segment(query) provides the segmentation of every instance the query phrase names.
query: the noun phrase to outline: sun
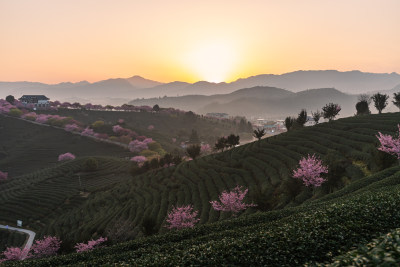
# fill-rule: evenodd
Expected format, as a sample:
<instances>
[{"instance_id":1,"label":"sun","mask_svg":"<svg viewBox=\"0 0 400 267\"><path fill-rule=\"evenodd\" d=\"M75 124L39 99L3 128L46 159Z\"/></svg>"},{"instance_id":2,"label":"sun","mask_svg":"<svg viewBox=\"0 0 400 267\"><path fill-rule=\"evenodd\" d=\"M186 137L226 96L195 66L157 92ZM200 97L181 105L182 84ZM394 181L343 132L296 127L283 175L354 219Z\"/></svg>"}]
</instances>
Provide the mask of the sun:
<instances>
[{"instance_id":1,"label":"sun","mask_svg":"<svg viewBox=\"0 0 400 267\"><path fill-rule=\"evenodd\" d=\"M220 83L227 80L231 74L235 66L236 60L236 54L233 45L226 42L220 41L212 41L210 42L204 42L198 45L188 53L185 59L187 65L197 78L210 82Z\"/></svg>"}]
</instances>

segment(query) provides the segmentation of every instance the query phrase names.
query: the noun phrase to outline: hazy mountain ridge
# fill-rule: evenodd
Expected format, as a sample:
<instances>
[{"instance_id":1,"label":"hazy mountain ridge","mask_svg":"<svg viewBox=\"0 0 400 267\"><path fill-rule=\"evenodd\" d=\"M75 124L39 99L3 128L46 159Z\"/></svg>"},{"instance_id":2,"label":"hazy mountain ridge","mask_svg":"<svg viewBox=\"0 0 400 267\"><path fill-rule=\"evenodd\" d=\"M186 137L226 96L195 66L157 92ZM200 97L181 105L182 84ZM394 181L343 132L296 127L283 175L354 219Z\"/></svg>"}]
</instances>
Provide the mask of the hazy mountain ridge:
<instances>
[{"instance_id":1,"label":"hazy mountain ridge","mask_svg":"<svg viewBox=\"0 0 400 267\"><path fill-rule=\"evenodd\" d=\"M122 104L127 102L132 99L170 96L203 95L228 94L243 88L250 88L258 86L264 86L282 88L292 92L298 92L313 88L335 88L343 92L354 94L379 91L384 92L391 90L400 84L400 75L396 73L366 73L358 71L354 71L342 72L334 70L322 70L318 71L297 71L279 75L269 74L263 74L237 80L230 83L212 83L204 81L200 81L192 84L178 81L167 83L149 80L139 76L133 76L129 78L119 78L109 79L92 83L85 81L74 83L67 82L56 84L49 84L33 82L0 82L0 89L3 95L13 94L16 98L24 94L44 94L54 100L66 101L68 99L80 99L102 104Z\"/></svg>"}]
</instances>

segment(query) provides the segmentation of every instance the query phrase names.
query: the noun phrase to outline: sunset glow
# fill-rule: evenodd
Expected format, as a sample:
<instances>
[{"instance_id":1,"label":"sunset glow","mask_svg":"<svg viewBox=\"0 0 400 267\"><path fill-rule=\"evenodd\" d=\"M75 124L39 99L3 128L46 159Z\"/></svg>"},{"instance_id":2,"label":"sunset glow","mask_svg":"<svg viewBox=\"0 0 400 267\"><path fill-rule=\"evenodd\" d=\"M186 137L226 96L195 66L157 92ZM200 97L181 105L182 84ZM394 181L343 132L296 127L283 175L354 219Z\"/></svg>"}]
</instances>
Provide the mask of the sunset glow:
<instances>
[{"instance_id":1,"label":"sunset glow","mask_svg":"<svg viewBox=\"0 0 400 267\"><path fill-rule=\"evenodd\" d=\"M177 0L127 1L87 0L83 1L51 0L5 0L0 2L0 34L2 38L0 45L0 81L13 81L26 80L53 83L86 80L91 82L115 77L127 77L138 75L163 82L180 81L194 82L201 80L220 82L265 73L278 74L298 70L316 69L359 70L369 72L400 72L400 37L398 33L400 0L339 0L335 1L313 0L298 1L292 0L273 1L257 0L249 2L225 0L217 1L185 1Z\"/></svg>"}]
</instances>

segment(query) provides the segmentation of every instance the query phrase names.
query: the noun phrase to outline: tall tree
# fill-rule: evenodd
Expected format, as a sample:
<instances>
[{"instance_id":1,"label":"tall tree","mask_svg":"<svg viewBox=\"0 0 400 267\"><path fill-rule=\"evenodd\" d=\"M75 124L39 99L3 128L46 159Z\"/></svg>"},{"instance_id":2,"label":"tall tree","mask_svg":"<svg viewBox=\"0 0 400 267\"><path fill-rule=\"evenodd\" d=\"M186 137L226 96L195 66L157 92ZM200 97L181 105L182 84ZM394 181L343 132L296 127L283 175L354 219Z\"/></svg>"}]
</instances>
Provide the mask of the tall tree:
<instances>
[{"instance_id":1,"label":"tall tree","mask_svg":"<svg viewBox=\"0 0 400 267\"><path fill-rule=\"evenodd\" d=\"M155 104L152 109L153 111L158 112L160 111L160 108L158 104Z\"/></svg>"},{"instance_id":2,"label":"tall tree","mask_svg":"<svg viewBox=\"0 0 400 267\"><path fill-rule=\"evenodd\" d=\"M302 109L300 113L299 113L297 118L296 121L297 125L301 127L305 126L304 125L307 121L307 111L304 109Z\"/></svg>"},{"instance_id":3,"label":"tall tree","mask_svg":"<svg viewBox=\"0 0 400 267\"><path fill-rule=\"evenodd\" d=\"M394 105L400 109L400 92L396 93L394 93L394 101L392 101Z\"/></svg>"},{"instance_id":4,"label":"tall tree","mask_svg":"<svg viewBox=\"0 0 400 267\"><path fill-rule=\"evenodd\" d=\"M357 111L357 115L365 115L370 114L369 106L367 102L365 101L359 101L358 103L357 101L356 107L355 105Z\"/></svg>"},{"instance_id":5,"label":"tall tree","mask_svg":"<svg viewBox=\"0 0 400 267\"><path fill-rule=\"evenodd\" d=\"M194 159L200 155L201 147L200 145L191 145L187 147L186 150L187 155L193 159Z\"/></svg>"},{"instance_id":6,"label":"tall tree","mask_svg":"<svg viewBox=\"0 0 400 267\"><path fill-rule=\"evenodd\" d=\"M312 112L312 116L315 123L316 124L318 124L321 117L322 117L323 113L318 110L316 112Z\"/></svg>"},{"instance_id":7,"label":"tall tree","mask_svg":"<svg viewBox=\"0 0 400 267\"><path fill-rule=\"evenodd\" d=\"M285 126L288 132L289 131L290 131L293 127L296 121L296 119L292 117L286 117L285 122Z\"/></svg>"},{"instance_id":8,"label":"tall tree","mask_svg":"<svg viewBox=\"0 0 400 267\"><path fill-rule=\"evenodd\" d=\"M388 100L389 96L385 94L376 93L371 97L374 102L374 105L377 110L378 110L379 114L381 114L383 109L387 106L388 102Z\"/></svg>"},{"instance_id":9,"label":"tall tree","mask_svg":"<svg viewBox=\"0 0 400 267\"><path fill-rule=\"evenodd\" d=\"M220 150L223 151L226 147L227 143L227 139L224 137L220 137L222 138L219 138L215 144L214 148L218 151Z\"/></svg>"},{"instance_id":10,"label":"tall tree","mask_svg":"<svg viewBox=\"0 0 400 267\"><path fill-rule=\"evenodd\" d=\"M253 131L253 136L259 140L257 141L260 141L262 137L266 134L265 129L262 128L262 129L259 128Z\"/></svg>"},{"instance_id":11,"label":"tall tree","mask_svg":"<svg viewBox=\"0 0 400 267\"><path fill-rule=\"evenodd\" d=\"M329 119L329 121L332 121L338 114L341 110L341 108L338 104L330 103L329 103L322 108L323 112L323 116L325 119Z\"/></svg>"}]
</instances>

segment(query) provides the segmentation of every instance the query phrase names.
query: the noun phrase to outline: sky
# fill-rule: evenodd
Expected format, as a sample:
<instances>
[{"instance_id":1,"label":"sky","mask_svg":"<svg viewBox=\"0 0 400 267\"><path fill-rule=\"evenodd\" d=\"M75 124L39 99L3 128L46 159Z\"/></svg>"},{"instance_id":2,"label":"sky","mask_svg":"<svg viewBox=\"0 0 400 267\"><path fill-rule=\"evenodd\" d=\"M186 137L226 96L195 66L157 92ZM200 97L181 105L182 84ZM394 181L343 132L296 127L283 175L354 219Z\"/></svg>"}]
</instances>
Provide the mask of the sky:
<instances>
[{"instance_id":1,"label":"sky","mask_svg":"<svg viewBox=\"0 0 400 267\"><path fill-rule=\"evenodd\" d=\"M230 81L260 74L279 74L299 70L315 70L336 69L342 71L357 70L382 73L400 72L400 0L394 0L239 0L145 0L0 0L0 81L33 81L49 83L88 81L92 82L117 77L127 78L136 75L163 82L180 81L192 82L203 80L213 82Z\"/></svg>"}]
</instances>

